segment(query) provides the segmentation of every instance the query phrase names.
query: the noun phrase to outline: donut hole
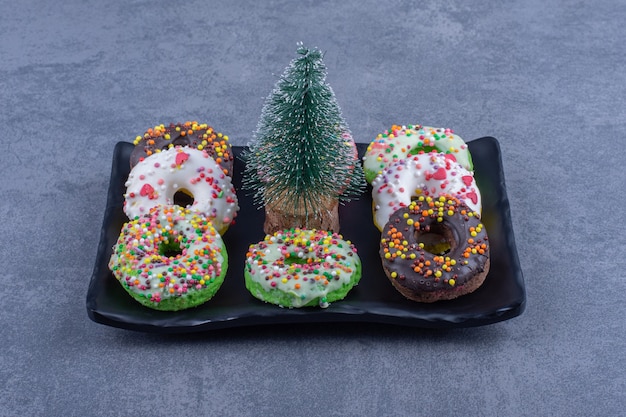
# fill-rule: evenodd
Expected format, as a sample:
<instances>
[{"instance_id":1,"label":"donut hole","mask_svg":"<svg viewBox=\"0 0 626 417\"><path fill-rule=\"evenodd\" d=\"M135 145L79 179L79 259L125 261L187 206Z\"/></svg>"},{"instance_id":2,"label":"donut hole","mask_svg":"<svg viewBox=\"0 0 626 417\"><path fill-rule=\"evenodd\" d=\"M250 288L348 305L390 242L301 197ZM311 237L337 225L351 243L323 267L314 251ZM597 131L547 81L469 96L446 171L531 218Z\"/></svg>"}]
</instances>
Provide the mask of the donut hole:
<instances>
[{"instance_id":1,"label":"donut hole","mask_svg":"<svg viewBox=\"0 0 626 417\"><path fill-rule=\"evenodd\" d=\"M176 191L173 197L173 203L178 206L188 208L193 205L195 200L193 194L189 191L185 189L181 189Z\"/></svg>"},{"instance_id":2,"label":"donut hole","mask_svg":"<svg viewBox=\"0 0 626 417\"><path fill-rule=\"evenodd\" d=\"M190 142L188 138L184 136L180 136L176 138L171 142L171 146L175 147L178 146L184 147L185 146L189 145L189 141Z\"/></svg>"},{"instance_id":3,"label":"donut hole","mask_svg":"<svg viewBox=\"0 0 626 417\"><path fill-rule=\"evenodd\" d=\"M408 154L411 155L415 155L423 153L428 153L432 151L437 151L437 148L431 146L423 145L422 146L418 146L411 149Z\"/></svg>"},{"instance_id":4,"label":"donut hole","mask_svg":"<svg viewBox=\"0 0 626 417\"><path fill-rule=\"evenodd\" d=\"M434 225L424 227L424 230L415 230L417 244L423 244L423 249L428 252L434 255L444 255L453 250L456 246L456 241L452 232L450 229L441 224L432 224Z\"/></svg>"},{"instance_id":5,"label":"donut hole","mask_svg":"<svg viewBox=\"0 0 626 417\"><path fill-rule=\"evenodd\" d=\"M171 241L167 240L169 241L162 242L159 246L158 250L160 255L165 257L174 258L182 254L182 249L179 244L175 241Z\"/></svg>"},{"instance_id":6,"label":"donut hole","mask_svg":"<svg viewBox=\"0 0 626 417\"><path fill-rule=\"evenodd\" d=\"M285 257L284 264L287 265L299 264L299 265L303 264L307 264L307 260L304 258L292 254L288 257Z\"/></svg>"}]
</instances>

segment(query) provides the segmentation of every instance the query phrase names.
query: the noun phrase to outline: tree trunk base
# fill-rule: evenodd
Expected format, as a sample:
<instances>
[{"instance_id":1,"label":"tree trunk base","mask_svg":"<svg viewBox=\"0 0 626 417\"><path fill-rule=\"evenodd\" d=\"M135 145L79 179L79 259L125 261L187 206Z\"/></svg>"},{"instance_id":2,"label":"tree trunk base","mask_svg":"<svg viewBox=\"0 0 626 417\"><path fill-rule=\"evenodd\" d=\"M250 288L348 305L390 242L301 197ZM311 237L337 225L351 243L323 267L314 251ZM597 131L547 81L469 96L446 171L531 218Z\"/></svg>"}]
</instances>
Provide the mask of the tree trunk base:
<instances>
[{"instance_id":1,"label":"tree trunk base","mask_svg":"<svg viewBox=\"0 0 626 417\"><path fill-rule=\"evenodd\" d=\"M265 207L265 212L264 233L270 234L287 229L296 228L326 230L339 233L339 227L338 200L328 199L322 199L321 210L306 215L302 210L297 211L292 209L290 210L281 202L270 204Z\"/></svg>"}]
</instances>

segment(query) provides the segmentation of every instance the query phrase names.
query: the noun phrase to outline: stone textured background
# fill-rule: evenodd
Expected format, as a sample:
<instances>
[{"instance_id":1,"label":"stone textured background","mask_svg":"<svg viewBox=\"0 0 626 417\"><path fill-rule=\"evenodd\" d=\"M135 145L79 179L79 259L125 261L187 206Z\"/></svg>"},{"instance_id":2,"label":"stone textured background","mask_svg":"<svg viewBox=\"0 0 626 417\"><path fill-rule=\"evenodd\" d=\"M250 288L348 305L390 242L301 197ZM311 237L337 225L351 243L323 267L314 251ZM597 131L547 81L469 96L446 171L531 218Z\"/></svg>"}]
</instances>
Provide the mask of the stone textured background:
<instances>
[{"instance_id":1,"label":"stone textured background","mask_svg":"<svg viewBox=\"0 0 626 417\"><path fill-rule=\"evenodd\" d=\"M626 89L625 2L617 1L572 2L551 0L517 2L411 1L212 1L5 1L0 1L0 217L0 260L0 415L64 416L335 415L507 415L622 415L626 406L625 290L626 250L623 150L626 127ZM366 143L392 124L418 123L451 128L467 140L492 135L500 141L517 243L527 289L527 309L519 318L481 328L439 331L376 325L319 325L248 328L185 336L146 335L107 327L88 320L84 302L98 243L114 146L117 141L128 141L155 124L192 119L204 121L229 134L234 145L246 144L256 126L264 99L295 52L297 41L325 50L328 79L357 141Z\"/></svg>"}]
</instances>

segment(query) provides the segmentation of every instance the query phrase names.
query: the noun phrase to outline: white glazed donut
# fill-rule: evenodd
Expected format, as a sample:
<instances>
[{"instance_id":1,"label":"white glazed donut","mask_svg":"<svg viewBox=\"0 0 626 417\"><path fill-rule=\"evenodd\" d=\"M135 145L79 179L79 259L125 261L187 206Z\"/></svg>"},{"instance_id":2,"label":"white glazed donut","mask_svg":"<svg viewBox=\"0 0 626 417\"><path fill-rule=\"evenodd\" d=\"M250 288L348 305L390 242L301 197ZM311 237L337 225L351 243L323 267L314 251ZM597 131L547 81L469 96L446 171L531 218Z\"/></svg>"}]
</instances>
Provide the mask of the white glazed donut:
<instances>
[{"instance_id":1,"label":"white glazed donut","mask_svg":"<svg viewBox=\"0 0 626 417\"><path fill-rule=\"evenodd\" d=\"M421 195L435 197L441 194L446 194L456 197L477 213L481 213L481 197L472 172L467 170L457 162L454 154L447 154L433 152L424 154L415 155L409 158L400 160L385 169L373 180L372 185L373 208L375 225L380 231L386 225L392 213L403 207L408 207L413 198Z\"/></svg>"},{"instance_id":2,"label":"white glazed donut","mask_svg":"<svg viewBox=\"0 0 626 417\"><path fill-rule=\"evenodd\" d=\"M223 234L236 216L239 209L237 197L231 179L207 152L188 147L176 147L151 155L140 162L131 170L126 184L127 190L125 196L124 210L127 216L131 219L147 214L151 208L160 205L175 205L174 197L177 192L182 192L193 198L193 203L188 206L190 210L204 214L211 220L219 233Z\"/></svg>"}]
</instances>

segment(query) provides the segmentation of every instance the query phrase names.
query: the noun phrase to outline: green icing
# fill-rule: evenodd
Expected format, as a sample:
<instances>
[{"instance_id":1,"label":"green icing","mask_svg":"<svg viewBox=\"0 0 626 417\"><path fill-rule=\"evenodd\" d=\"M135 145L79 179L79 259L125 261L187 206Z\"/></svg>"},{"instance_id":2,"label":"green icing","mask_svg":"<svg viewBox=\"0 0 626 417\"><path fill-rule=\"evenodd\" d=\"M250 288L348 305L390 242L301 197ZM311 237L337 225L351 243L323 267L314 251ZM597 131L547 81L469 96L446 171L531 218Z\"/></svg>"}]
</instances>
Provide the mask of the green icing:
<instances>
[{"instance_id":1,"label":"green icing","mask_svg":"<svg viewBox=\"0 0 626 417\"><path fill-rule=\"evenodd\" d=\"M163 311L177 311L198 306L210 300L216 293L224 282L228 267L228 255L223 241L220 254L222 255L222 263L221 274L212 278L201 290L193 289L182 295L167 295L167 297L162 298L160 302L155 302L151 301L149 295L144 292L137 292L123 283L122 287L137 301L143 305L152 309Z\"/></svg>"},{"instance_id":2,"label":"green icing","mask_svg":"<svg viewBox=\"0 0 626 417\"><path fill-rule=\"evenodd\" d=\"M325 306L328 303L336 302L345 298L350 291L360 280L362 273L361 261L355 263L353 272L349 280L336 290L324 293L323 285L320 284L316 290L321 291L319 295L302 305L302 296L295 292L286 292L275 288L267 289L253 278L247 267L244 272L245 285L248 290L255 298L268 303L290 308Z\"/></svg>"}]
</instances>

